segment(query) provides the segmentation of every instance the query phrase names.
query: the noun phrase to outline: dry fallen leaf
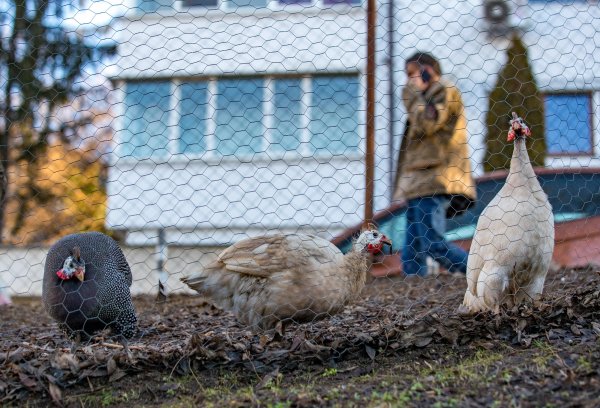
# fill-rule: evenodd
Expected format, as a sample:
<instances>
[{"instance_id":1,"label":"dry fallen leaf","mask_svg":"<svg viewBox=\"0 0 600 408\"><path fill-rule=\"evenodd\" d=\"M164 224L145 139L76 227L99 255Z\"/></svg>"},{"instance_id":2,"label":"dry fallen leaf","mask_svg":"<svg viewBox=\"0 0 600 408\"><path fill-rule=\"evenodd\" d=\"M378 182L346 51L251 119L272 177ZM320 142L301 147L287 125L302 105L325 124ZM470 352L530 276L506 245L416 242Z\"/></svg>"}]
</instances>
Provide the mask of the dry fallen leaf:
<instances>
[{"instance_id":1,"label":"dry fallen leaf","mask_svg":"<svg viewBox=\"0 0 600 408\"><path fill-rule=\"evenodd\" d=\"M49 392L52 399L56 404L61 405L62 405L62 392L59 387L55 384L51 382L49 382Z\"/></svg>"},{"instance_id":2,"label":"dry fallen leaf","mask_svg":"<svg viewBox=\"0 0 600 408\"><path fill-rule=\"evenodd\" d=\"M376 350L370 346L369 345L365 345L365 350L367 354L371 360L374 360L376 356Z\"/></svg>"},{"instance_id":3,"label":"dry fallen leaf","mask_svg":"<svg viewBox=\"0 0 600 408\"><path fill-rule=\"evenodd\" d=\"M107 362L106 366L107 372L107 373L110 377L117 369L117 365L113 355L111 356Z\"/></svg>"},{"instance_id":4,"label":"dry fallen leaf","mask_svg":"<svg viewBox=\"0 0 600 408\"><path fill-rule=\"evenodd\" d=\"M37 388L37 382L26 374L20 371L18 375L21 382L24 386L28 388L33 390Z\"/></svg>"}]
</instances>

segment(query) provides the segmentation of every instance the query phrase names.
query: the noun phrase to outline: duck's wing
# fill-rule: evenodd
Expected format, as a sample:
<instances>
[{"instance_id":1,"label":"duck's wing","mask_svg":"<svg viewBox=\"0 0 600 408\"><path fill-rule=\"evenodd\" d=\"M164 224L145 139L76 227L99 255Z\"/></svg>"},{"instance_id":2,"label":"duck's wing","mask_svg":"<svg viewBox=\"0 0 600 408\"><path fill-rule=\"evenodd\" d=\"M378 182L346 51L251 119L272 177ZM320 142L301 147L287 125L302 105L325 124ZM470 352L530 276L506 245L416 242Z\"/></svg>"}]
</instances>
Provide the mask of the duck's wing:
<instances>
[{"instance_id":1,"label":"duck's wing","mask_svg":"<svg viewBox=\"0 0 600 408\"><path fill-rule=\"evenodd\" d=\"M259 277L268 278L274 273L305 267L309 262L330 263L338 260L342 255L340 251L328 241L312 235L298 234L280 235L263 236L246 239L236 243L225 250L219 255L218 260L224 267L228 271Z\"/></svg>"}]
</instances>

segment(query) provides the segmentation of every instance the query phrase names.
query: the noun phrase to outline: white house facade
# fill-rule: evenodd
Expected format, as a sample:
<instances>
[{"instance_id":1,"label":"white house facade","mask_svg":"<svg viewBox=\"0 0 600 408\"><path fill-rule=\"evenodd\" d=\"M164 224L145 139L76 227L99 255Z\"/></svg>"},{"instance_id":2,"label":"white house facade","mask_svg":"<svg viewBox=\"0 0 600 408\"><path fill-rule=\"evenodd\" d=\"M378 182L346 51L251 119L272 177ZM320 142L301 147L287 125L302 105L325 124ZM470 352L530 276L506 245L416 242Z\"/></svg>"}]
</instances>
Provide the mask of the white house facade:
<instances>
[{"instance_id":1,"label":"white house facade","mask_svg":"<svg viewBox=\"0 0 600 408\"><path fill-rule=\"evenodd\" d=\"M114 125L116 145L109 170L107 228L127 231L127 244L142 245L155 244L162 229L167 243L184 245L223 245L267 231L313 232L328 238L361 221L364 211L365 182L366 4L356 0L141 0L112 25L113 37L118 42L118 59L105 69L119 93ZM404 81L404 59L417 50L429 51L439 58L446 77L457 83L465 102L473 169L482 174L487 98L504 63L509 27L521 31L537 82L546 99L548 166L600 167L599 128L600 108L600 11L596 2L508 1L506 18L495 20L485 13L499 11L485 1L431 1L385 0L378 3L377 38L375 210L389 205L395 160L405 120L400 94Z\"/></svg>"}]
</instances>

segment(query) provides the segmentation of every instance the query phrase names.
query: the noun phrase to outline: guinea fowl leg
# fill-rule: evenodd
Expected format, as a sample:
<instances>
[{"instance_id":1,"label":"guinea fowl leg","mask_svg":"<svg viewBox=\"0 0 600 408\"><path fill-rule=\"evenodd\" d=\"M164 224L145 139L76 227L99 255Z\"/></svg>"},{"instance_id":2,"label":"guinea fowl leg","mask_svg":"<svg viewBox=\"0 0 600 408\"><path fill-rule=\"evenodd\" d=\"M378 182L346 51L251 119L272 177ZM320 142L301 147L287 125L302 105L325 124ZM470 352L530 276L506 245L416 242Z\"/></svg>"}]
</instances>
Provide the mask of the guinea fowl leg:
<instances>
[{"instance_id":1,"label":"guinea fowl leg","mask_svg":"<svg viewBox=\"0 0 600 408\"><path fill-rule=\"evenodd\" d=\"M283 339L285 331L285 324L283 321L279 320L276 324L274 330L275 328L275 334L273 338L273 341L279 341Z\"/></svg>"},{"instance_id":2,"label":"guinea fowl leg","mask_svg":"<svg viewBox=\"0 0 600 408\"><path fill-rule=\"evenodd\" d=\"M128 346L128 341L124 336L120 335L119 338L119 340L121 344L122 345L127 358L128 362L132 363L133 361L133 357L130 350Z\"/></svg>"},{"instance_id":3,"label":"guinea fowl leg","mask_svg":"<svg viewBox=\"0 0 600 408\"><path fill-rule=\"evenodd\" d=\"M142 329L138 329L136 334L134 338L141 339L147 336L158 333L158 331L157 329L153 327L149 327L149 328Z\"/></svg>"},{"instance_id":4,"label":"guinea fowl leg","mask_svg":"<svg viewBox=\"0 0 600 408\"><path fill-rule=\"evenodd\" d=\"M79 332L77 332L73 338L73 343L70 350L71 354L75 354L80 345L81 341L81 333Z\"/></svg>"}]
</instances>

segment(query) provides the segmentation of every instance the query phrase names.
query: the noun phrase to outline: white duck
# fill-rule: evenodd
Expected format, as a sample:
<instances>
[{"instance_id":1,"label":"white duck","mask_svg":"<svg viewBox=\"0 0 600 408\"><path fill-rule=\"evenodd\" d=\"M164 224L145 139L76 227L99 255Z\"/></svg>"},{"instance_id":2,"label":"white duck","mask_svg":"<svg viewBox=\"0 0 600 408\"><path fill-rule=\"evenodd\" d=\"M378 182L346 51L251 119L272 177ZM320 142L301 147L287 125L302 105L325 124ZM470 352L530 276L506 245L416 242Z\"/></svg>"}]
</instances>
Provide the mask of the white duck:
<instances>
[{"instance_id":1,"label":"white duck","mask_svg":"<svg viewBox=\"0 0 600 408\"><path fill-rule=\"evenodd\" d=\"M552 259L554 244L554 223L552 209L547 196L541 187L531 165L526 147L526 139L532 132L514 112L508 135L508 142L514 141L514 150L506 183L483 211L479 219L470 250L467 267L467 279L468 287L465 294L463 304L459 309L459 313L475 313L481 311L492 311L497 314L501 304L514 305L528 299L536 299L542 292L546 276Z\"/></svg>"}]
</instances>

